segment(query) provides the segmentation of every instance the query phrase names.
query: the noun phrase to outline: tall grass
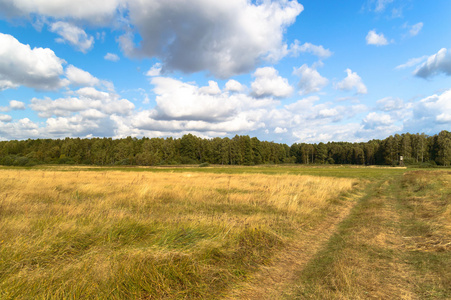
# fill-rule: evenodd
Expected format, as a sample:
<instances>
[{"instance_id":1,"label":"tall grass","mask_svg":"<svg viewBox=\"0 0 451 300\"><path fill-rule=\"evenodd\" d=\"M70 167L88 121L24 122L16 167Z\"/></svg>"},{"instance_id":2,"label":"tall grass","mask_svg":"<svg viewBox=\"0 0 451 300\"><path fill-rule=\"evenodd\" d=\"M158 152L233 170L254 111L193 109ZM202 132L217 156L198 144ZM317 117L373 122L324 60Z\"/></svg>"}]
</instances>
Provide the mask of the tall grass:
<instances>
[{"instance_id":1,"label":"tall grass","mask_svg":"<svg viewBox=\"0 0 451 300\"><path fill-rule=\"evenodd\" d=\"M234 282L245 280L262 265L270 264L274 254L280 251L303 231L317 224L326 213L339 208L339 198L352 190L357 183L357 179L290 175L179 173L153 173L106 171L94 172L79 170L60 171L48 170L0 170L0 299L142 299L165 298L216 298L229 289Z\"/></svg>"}]
</instances>

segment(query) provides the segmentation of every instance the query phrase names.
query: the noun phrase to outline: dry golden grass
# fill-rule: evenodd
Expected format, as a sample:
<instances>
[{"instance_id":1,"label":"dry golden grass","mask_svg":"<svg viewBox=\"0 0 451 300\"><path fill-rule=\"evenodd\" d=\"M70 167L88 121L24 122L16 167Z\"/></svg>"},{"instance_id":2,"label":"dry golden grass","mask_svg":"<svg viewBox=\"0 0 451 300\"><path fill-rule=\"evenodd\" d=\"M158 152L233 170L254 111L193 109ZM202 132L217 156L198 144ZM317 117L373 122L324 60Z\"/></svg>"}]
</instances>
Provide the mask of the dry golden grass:
<instances>
[{"instance_id":1,"label":"dry golden grass","mask_svg":"<svg viewBox=\"0 0 451 300\"><path fill-rule=\"evenodd\" d=\"M226 292L234 281L244 280L262 265L270 264L274 255L297 238L299 233L315 226L331 212L338 211L341 196L351 191L357 183L357 179L289 175L170 173L125 172L107 171L96 172L79 170L59 171L49 170L0 170L0 299L30 298L55 299L68 298L89 299L200 298L216 298L219 293Z\"/></svg>"}]
</instances>

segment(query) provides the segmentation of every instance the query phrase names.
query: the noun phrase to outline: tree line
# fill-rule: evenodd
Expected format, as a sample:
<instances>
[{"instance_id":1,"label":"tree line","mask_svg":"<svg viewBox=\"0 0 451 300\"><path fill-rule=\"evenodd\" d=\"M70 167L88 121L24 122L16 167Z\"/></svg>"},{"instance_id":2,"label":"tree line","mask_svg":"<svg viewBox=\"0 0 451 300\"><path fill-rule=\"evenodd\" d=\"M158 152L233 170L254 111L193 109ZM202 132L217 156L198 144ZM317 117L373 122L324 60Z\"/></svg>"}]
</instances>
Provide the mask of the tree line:
<instances>
[{"instance_id":1,"label":"tree line","mask_svg":"<svg viewBox=\"0 0 451 300\"><path fill-rule=\"evenodd\" d=\"M13 140L0 142L0 164L10 166L30 166L38 164L61 164L110 165L134 165L145 166L189 164L251 165L292 163L303 164L343 164L366 165L387 165L414 164L451 166L451 133L445 130L431 137L425 134L397 134L382 140L371 140L367 142L356 143L344 142L333 142L312 144L306 143L296 143L290 146L274 142L262 141L255 137L241 136L208 139L197 137L191 134L187 134L180 138L150 138L144 137L140 139L129 137L123 139L101 138L82 139L78 138Z\"/></svg>"}]
</instances>

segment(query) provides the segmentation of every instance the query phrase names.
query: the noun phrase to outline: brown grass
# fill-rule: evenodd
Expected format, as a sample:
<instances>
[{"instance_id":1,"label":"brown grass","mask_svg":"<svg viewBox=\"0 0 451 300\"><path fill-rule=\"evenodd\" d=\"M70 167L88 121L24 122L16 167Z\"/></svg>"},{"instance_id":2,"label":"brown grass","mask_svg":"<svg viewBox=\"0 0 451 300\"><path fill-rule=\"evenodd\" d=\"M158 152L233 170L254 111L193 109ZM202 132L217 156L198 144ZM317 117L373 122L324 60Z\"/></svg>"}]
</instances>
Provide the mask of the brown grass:
<instances>
[{"instance_id":1,"label":"brown grass","mask_svg":"<svg viewBox=\"0 0 451 300\"><path fill-rule=\"evenodd\" d=\"M289 175L172 173L168 172L157 173L101 171L59 171L49 170L0 170L0 299L30 298L55 299L67 298L88 299L194 298L216 298L219 293L227 293L233 283L245 280L263 266L272 264L275 256L291 246L307 230L317 228L326 217L339 213L342 202L341 197L355 187L357 179Z\"/></svg>"}]
</instances>

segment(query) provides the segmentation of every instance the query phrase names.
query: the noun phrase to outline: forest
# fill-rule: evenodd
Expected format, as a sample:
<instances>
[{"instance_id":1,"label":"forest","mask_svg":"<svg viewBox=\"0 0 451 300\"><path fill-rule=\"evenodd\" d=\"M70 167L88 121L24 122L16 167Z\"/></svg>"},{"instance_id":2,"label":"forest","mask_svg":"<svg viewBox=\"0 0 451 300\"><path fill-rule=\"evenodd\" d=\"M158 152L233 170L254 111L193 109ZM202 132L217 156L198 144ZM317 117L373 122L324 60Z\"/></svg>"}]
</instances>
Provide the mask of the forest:
<instances>
[{"instance_id":1,"label":"forest","mask_svg":"<svg viewBox=\"0 0 451 300\"><path fill-rule=\"evenodd\" d=\"M366 165L394 165L451 166L451 132L444 130L432 137L425 134L413 134L407 133L390 136L382 140L371 140L367 142L354 143L346 142L333 142L312 144L304 143L296 143L290 146L274 142L262 141L255 137L241 136L206 139L187 134L179 138L150 138L144 137L140 139L129 137L123 139L101 138L83 138L10 140L0 142L0 164L7 166L31 166L41 164L75 164L109 166L116 165L128 165L149 166L187 164L251 165L293 163L300 164L343 164Z\"/></svg>"}]
</instances>

